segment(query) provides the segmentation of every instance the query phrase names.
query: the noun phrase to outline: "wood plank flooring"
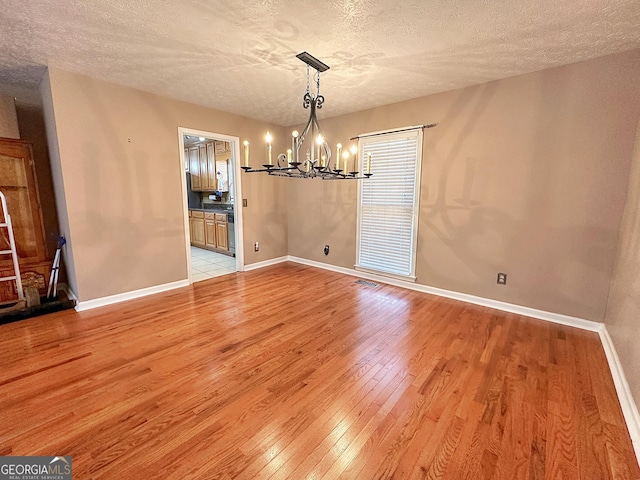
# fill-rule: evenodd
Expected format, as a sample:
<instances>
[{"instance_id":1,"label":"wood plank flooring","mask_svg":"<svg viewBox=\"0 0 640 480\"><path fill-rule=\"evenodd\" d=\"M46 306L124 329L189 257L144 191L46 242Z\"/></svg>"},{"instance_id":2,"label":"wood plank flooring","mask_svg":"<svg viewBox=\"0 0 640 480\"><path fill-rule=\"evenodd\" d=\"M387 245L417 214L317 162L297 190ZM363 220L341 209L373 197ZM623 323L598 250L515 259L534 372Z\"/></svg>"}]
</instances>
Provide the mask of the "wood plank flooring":
<instances>
[{"instance_id":1,"label":"wood plank flooring","mask_svg":"<svg viewBox=\"0 0 640 480\"><path fill-rule=\"evenodd\" d=\"M603 351L597 334L385 285L369 286L355 283L355 278L295 264L283 264L255 271L216 278L183 289L81 313L69 311L0 326L0 455L73 455L74 478L149 479L153 478L282 479L640 479L640 474Z\"/></svg>"}]
</instances>

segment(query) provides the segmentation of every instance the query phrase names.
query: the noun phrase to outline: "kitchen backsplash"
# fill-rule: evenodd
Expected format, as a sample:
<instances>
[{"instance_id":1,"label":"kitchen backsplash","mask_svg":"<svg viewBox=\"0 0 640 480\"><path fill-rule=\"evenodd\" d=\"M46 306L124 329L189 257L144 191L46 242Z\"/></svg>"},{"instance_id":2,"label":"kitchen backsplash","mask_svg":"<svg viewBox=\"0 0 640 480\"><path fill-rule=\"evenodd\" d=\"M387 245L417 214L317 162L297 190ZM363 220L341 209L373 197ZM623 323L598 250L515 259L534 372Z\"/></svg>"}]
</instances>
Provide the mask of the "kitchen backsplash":
<instances>
[{"instance_id":1,"label":"kitchen backsplash","mask_svg":"<svg viewBox=\"0 0 640 480\"><path fill-rule=\"evenodd\" d=\"M210 199L209 196L214 194L211 192L202 192L201 194L202 204L225 204L230 203L229 193L225 192L221 193L221 196L217 196L215 200Z\"/></svg>"}]
</instances>

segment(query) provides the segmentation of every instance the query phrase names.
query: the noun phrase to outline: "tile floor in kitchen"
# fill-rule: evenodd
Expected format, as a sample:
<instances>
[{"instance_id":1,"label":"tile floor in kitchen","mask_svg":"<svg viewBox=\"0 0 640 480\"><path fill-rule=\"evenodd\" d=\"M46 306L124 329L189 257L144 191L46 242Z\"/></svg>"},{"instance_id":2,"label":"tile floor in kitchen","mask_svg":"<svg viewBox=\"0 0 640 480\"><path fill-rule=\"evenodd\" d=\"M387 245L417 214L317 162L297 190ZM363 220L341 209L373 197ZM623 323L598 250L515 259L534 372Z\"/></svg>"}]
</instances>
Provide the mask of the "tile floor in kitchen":
<instances>
[{"instance_id":1,"label":"tile floor in kitchen","mask_svg":"<svg viewBox=\"0 0 640 480\"><path fill-rule=\"evenodd\" d=\"M207 250L191 246L191 256L192 276L193 282L196 282L236 272L236 258Z\"/></svg>"}]
</instances>

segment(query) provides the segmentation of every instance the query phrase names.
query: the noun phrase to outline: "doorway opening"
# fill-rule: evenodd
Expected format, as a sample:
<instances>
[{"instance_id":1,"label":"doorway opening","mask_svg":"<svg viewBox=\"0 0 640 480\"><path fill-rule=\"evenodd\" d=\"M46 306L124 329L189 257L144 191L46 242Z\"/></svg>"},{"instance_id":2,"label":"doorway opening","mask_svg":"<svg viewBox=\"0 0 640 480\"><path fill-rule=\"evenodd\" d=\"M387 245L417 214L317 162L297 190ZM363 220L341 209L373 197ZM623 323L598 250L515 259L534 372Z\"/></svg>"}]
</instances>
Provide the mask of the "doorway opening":
<instances>
[{"instance_id":1,"label":"doorway opening","mask_svg":"<svg viewBox=\"0 0 640 480\"><path fill-rule=\"evenodd\" d=\"M197 282L243 270L244 264L241 199L239 138L231 136L180 127L178 129L182 185L187 265L189 283Z\"/></svg>"}]
</instances>

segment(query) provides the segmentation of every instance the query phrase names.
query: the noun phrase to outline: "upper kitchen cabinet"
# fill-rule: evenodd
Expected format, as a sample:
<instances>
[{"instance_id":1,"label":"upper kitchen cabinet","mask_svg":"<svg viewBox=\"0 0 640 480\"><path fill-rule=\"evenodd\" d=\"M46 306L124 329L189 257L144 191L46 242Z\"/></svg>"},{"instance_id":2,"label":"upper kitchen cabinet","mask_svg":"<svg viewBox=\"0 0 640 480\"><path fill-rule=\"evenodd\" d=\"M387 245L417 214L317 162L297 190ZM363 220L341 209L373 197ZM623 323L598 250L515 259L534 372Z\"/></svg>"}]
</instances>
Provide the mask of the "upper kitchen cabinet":
<instances>
[{"instance_id":1,"label":"upper kitchen cabinet","mask_svg":"<svg viewBox=\"0 0 640 480\"><path fill-rule=\"evenodd\" d=\"M207 164L207 150L206 145L199 145L198 148L199 157L200 179L200 190L205 191L209 190L209 184Z\"/></svg>"},{"instance_id":2,"label":"upper kitchen cabinet","mask_svg":"<svg viewBox=\"0 0 640 480\"><path fill-rule=\"evenodd\" d=\"M199 150L197 146L193 146L188 148L188 155L189 169L191 176L191 186L192 190L197 191L202 190L201 183L201 170L200 165Z\"/></svg>"},{"instance_id":3,"label":"upper kitchen cabinet","mask_svg":"<svg viewBox=\"0 0 640 480\"><path fill-rule=\"evenodd\" d=\"M206 173L205 178L207 179L203 183L203 190L208 191L213 191L217 190L215 156L213 143L206 143Z\"/></svg>"},{"instance_id":4,"label":"upper kitchen cabinet","mask_svg":"<svg viewBox=\"0 0 640 480\"><path fill-rule=\"evenodd\" d=\"M215 141L187 148L187 153L189 170L191 174L191 187L192 191L214 192L214 191L225 192L229 191L229 160L231 156L230 143Z\"/></svg>"},{"instance_id":5,"label":"upper kitchen cabinet","mask_svg":"<svg viewBox=\"0 0 640 480\"><path fill-rule=\"evenodd\" d=\"M221 157L228 154L227 159L230 158L231 146L232 145L228 142L220 141L214 141L215 149L216 156L219 158L223 158Z\"/></svg>"}]
</instances>

